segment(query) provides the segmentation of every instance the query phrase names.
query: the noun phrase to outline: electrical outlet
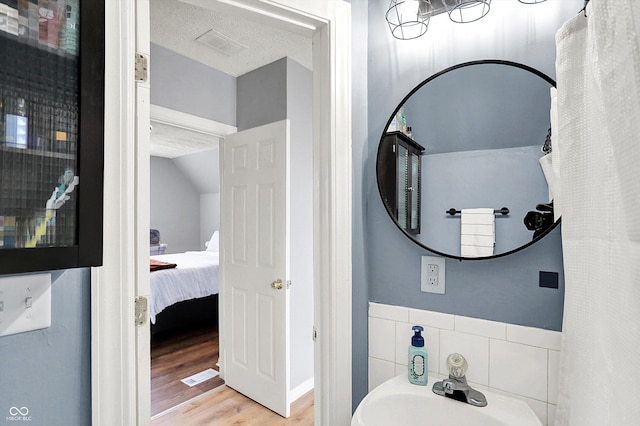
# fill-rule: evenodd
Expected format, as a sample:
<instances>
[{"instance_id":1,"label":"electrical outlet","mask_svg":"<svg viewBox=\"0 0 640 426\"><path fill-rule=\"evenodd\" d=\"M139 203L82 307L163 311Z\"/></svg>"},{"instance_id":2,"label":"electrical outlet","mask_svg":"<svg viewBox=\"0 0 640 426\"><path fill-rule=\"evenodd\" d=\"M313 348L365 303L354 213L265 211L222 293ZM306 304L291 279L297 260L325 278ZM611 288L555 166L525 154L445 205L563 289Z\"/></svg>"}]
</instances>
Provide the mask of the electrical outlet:
<instances>
[{"instance_id":1,"label":"electrical outlet","mask_svg":"<svg viewBox=\"0 0 640 426\"><path fill-rule=\"evenodd\" d=\"M439 268L437 264L427 264L427 284L431 286L437 286L438 284L438 274Z\"/></svg>"},{"instance_id":2,"label":"electrical outlet","mask_svg":"<svg viewBox=\"0 0 640 426\"><path fill-rule=\"evenodd\" d=\"M443 294L445 293L445 259L441 257L427 256L422 256L421 273L421 291L430 293Z\"/></svg>"}]
</instances>

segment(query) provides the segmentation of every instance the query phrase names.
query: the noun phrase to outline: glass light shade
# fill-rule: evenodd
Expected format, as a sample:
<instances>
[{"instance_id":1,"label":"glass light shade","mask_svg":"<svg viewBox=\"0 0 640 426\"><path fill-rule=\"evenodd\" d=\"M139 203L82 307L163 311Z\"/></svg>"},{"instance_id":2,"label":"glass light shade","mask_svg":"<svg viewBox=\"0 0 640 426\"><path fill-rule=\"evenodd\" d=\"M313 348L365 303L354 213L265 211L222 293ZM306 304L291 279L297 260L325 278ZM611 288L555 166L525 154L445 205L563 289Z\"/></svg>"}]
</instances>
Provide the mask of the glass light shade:
<instances>
[{"instance_id":1,"label":"glass light shade","mask_svg":"<svg viewBox=\"0 0 640 426\"><path fill-rule=\"evenodd\" d=\"M392 34L395 38L405 40L414 39L419 37L426 33L431 15L432 9L430 0L391 0L389 8L385 16Z\"/></svg>"},{"instance_id":2,"label":"glass light shade","mask_svg":"<svg viewBox=\"0 0 640 426\"><path fill-rule=\"evenodd\" d=\"M467 23L476 21L482 18L489 12L491 0L461 0L448 12L451 20L457 23Z\"/></svg>"}]
</instances>

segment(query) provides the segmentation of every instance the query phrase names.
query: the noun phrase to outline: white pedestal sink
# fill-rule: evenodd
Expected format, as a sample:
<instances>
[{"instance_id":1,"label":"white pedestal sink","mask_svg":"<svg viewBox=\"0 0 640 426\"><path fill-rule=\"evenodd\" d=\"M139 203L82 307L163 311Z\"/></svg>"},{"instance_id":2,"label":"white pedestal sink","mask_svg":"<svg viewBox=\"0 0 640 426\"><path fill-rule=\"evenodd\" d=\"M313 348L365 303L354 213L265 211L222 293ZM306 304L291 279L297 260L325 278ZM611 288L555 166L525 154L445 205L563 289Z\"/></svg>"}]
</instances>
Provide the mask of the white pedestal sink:
<instances>
[{"instance_id":1,"label":"white pedestal sink","mask_svg":"<svg viewBox=\"0 0 640 426\"><path fill-rule=\"evenodd\" d=\"M406 375L401 375L387 381L370 392L361 402L356 410L352 419L351 426L383 426L400 425L407 426L418 425L422 426L431 425L474 426L542 426L540 420L525 402L489 391L480 390L486 397L489 404L485 407L477 407L445 397L434 394L431 389L433 384L436 380L429 379L429 383L425 386L419 386L409 383Z\"/></svg>"}]
</instances>

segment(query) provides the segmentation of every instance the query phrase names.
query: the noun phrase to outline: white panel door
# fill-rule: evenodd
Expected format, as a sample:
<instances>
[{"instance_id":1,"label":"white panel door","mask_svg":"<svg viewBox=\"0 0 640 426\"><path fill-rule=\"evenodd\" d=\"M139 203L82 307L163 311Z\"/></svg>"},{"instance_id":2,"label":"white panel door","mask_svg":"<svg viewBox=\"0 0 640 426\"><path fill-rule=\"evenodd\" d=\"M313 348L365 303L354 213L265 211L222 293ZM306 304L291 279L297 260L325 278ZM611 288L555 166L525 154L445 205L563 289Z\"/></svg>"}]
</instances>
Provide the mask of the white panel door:
<instances>
[{"instance_id":1,"label":"white panel door","mask_svg":"<svg viewBox=\"0 0 640 426\"><path fill-rule=\"evenodd\" d=\"M226 136L223 145L221 208L221 289L220 293L221 313L220 317L221 331L222 373L227 385L281 415L288 418L290 411L289 388L289 292L287 284L289 277L289 121L285 120Z\"/></svg>"}]
</instances>

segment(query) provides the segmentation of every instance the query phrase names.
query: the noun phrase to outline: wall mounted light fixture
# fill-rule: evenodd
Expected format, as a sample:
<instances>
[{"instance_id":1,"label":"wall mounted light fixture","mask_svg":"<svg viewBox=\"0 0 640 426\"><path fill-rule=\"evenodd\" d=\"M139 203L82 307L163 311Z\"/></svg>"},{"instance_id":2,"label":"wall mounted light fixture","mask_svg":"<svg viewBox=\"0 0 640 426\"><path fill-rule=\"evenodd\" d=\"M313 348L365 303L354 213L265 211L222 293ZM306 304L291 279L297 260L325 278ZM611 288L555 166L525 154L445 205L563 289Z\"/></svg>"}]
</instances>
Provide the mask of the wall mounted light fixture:
<instances>
[{"instance_id":1,"label":"wall mounted light fixture","mask_svg":"<svg viewBox=\"0 0 640 426\"><path fill-rule=\"evenodd\" d=\"M418 38L427 32L429 22L432 17L446 12L452 21L458 23L467 23L479 20L489 13L491 0L391 0L390 5L385 15L388 24L392 34L397 39L406 40ZM517 0L522 4L535 4L544 2L547 0Z\"/></svg>"},{"instance_id":2,"label":"wall mounted light fixture","mask_svg":"<svg viewBox=\"0 0 640 426\"><path fill-rule=\"evenodd\" d=\"M457 23L467 23L476 21L482 18L489 12L491 0L457 0L449 11L449 16L451 20Z\"/></svg>"},{"instance_id":3,"label":"wall mounted light fixture","mask_svg":"<svg viewBox=\"0 0 640 426\"><path fill-rule=\"evenodd\" d=\"M419 37L426 33L433 8L430 0L392 0L385 16L392 34L395 38L405 40L414 39Z\"/></svg>"}]
</instances>

